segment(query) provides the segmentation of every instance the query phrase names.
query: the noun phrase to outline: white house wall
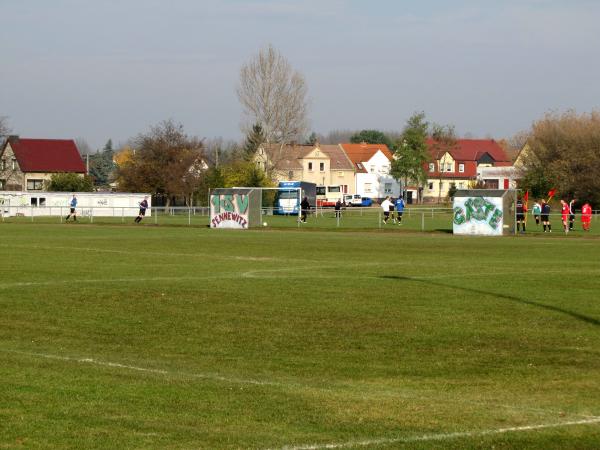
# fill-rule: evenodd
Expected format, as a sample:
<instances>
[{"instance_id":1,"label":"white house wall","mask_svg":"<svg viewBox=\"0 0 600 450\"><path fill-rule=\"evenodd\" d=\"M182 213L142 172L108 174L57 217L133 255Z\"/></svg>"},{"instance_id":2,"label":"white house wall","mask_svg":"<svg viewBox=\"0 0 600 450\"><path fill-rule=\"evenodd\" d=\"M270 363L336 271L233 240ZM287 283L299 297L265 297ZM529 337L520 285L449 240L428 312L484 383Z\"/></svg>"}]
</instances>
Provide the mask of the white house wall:
<instances>
[{"instance_id":1,"label":"white house wall","mask_svg":"<svg viewBox=\"0 0 600 450\"><path fill-rule=\"evenodd\" d=\"M389 195L393 197L398 197L400 193L400 184L389 174L389 170L391 163L387 157L381 151L377 151L369 160L361 163L368 173L356 173L356 193L360 195L377 199L382 199ZM386 183L390 183L390 188L389 192L384 191Z\"/></svg>"}]
</instances>

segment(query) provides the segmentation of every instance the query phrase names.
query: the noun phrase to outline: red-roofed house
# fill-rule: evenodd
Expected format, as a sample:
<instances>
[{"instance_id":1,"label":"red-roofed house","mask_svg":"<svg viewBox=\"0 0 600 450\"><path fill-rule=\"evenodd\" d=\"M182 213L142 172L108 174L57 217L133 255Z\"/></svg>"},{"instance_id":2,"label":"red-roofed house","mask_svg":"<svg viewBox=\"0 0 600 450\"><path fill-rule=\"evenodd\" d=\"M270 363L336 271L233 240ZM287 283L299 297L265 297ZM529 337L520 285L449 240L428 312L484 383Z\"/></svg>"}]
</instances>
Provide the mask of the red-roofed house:
<instances>
[{"instance_id":1,"label":"red-roofed house","mask_svg":"<svg viewBox=\"0 0 600 450\"><path fill-rule=\"evenodd\" d=\"M479 179L485 183L487 188L506 189L514 187L510 178L502 173L511 168L512 164L502 147L494 139L458 139L455 144L450 146L441 144L432 139L428 139L427 143L431 159L425 168L428 179L423 194L424 200L432 201L446 197L452 184L459 189L467 189ZM486 178L486 170L490 173L493 178ZM486 168L500 168L504 169L492 171ZM501 176L494 172L502 172Z\"/></svg>"},{"instance_id":2,"label":"red-roofed house","mask_svg":"<svg viewBox=\"0 0 600 450\"><path fill-rule=\"evenodd\" d=\"M396 180L390 175L391 163L393 158L393 154L385 144L368 144L363 142L358 144L344 143L340 145L354 165L355 173L355 193L365 197L370 197L378 201L381 200L387 196L398 197L400 193L400 186Z\"/></svg>"},{"instance_id":3,"label":"red-roofed house","mask_svg":"<svg viewBox=\"0 0 600 450\"><path fill-rule=\"evenodd\" d=\"M74 140L42 139L36 139L20 138L16 136L10 136L0 151L0 190L35 191L44 190L52 175L56 173L76 173L82 176L87 172Z\"/></svg>"}]
</instances>

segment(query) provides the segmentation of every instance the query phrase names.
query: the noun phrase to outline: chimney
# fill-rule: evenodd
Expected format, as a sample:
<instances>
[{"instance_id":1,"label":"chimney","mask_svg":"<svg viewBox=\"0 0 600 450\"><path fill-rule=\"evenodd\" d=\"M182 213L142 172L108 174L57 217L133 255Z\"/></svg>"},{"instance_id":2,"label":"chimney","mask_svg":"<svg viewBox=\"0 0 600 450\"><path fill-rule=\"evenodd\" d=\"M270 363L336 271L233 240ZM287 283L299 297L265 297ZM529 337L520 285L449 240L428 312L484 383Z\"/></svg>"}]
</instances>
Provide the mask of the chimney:
<instances>
[{"instance_id":1,"label":"chimney","mask_svg":"<svg viewBox=\"0 0 600 450\"><path fill-rule=\"evenodd\" d=\"M20 135L9 135L8 138L9 142L14 143L18 143L20 139L19 136Z\"/></svg>"}]
</instances>

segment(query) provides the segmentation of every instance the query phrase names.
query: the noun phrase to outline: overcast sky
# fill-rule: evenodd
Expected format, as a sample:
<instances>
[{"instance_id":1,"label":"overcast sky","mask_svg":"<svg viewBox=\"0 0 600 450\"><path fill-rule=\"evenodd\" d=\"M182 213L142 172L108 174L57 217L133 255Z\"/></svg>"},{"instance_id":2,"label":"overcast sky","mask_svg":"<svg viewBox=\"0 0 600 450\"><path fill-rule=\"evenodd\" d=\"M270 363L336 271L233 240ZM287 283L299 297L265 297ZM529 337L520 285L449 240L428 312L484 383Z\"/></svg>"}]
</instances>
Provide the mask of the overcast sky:
<instances>
[{"instance_id":1,"label":"overcast sky","mask_svg":"<svg viewBox=\"0 0 600 450\"><path fill-rule=\"evenodd\" d=\"M116 144L147 130L149 126L170 118L183 124L188 134L211 138L239 139L242 111L235 93L240 67L270 42L306 77L309 92L311 130L324 134L335 129L363 129L400 130L412 112L424 110L429 121L455 125L458 133L503 138L527 128L547 111L572 108L584 113L600 107L600 1L594 0L297 0L0 0L0 116L8 116L13 131L25 137L83 138L94 148L102 147L110 137Z\"/></svg>"}]
</instances>

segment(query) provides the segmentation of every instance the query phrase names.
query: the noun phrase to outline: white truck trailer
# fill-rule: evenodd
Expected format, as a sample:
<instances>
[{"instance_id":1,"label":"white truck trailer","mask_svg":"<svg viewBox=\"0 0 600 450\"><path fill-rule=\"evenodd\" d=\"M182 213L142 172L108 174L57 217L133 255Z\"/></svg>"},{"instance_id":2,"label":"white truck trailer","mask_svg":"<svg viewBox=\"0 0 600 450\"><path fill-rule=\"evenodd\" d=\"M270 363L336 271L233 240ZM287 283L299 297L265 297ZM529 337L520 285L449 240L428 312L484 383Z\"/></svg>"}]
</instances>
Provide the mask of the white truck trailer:
<instances>
[{"instance_id":1,"label":"white truck trailer","mask_svg":"<svg viewBox=\"0 0 600 450\"><path fill-rule=\"evenodd\" d=\"M78 216L115 217L136 217L139 210L139 204L146 196L149 206L145 216L151 216L151 195L146 193L81 192L43 192L21 191L0 191L0 212L3 217L26 216L59 216L68 214L72 197L74 193L77 199L77 212Z\"/></svg>"}]
</instances>

